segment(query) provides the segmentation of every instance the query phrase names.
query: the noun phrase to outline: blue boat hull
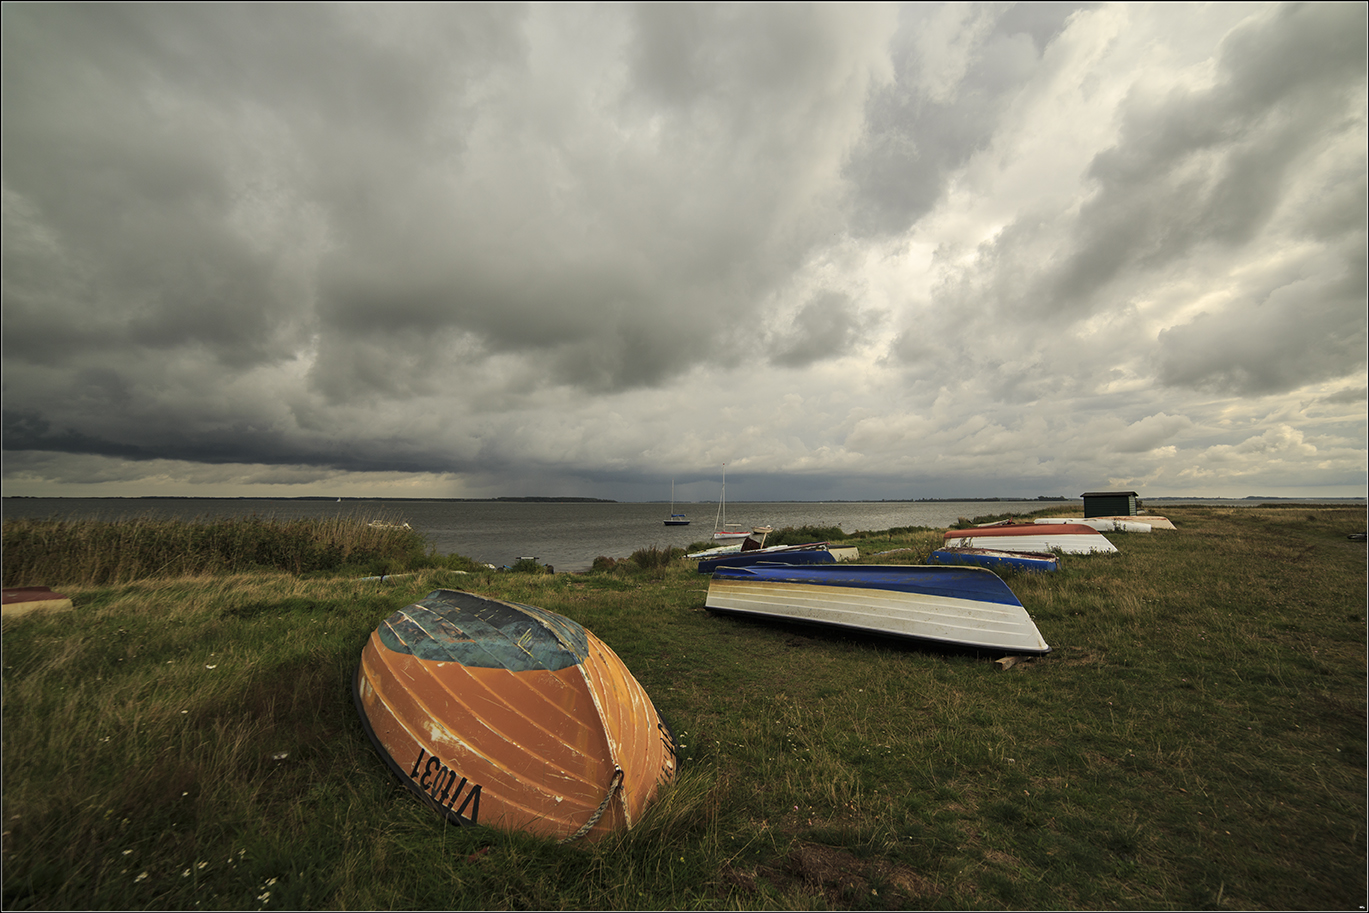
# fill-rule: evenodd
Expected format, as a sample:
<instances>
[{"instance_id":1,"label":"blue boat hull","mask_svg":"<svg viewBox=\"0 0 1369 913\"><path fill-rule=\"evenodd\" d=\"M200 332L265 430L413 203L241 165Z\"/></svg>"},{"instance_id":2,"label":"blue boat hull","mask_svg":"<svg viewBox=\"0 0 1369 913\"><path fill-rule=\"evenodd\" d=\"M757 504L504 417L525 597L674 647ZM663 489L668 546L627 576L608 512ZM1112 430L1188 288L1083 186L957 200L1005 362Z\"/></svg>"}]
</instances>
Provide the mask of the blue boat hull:
<instances>
[{"instance_id":1,"label":"blue boat hull","mask_svg":"<svg viewBox=\"0 0 1369 913\"><path fill-rule=\"evenodd\" d=\"M733 553L714 558L700 559L698 567L698 573L710 574L720 567L746 567L761 564L800 565L831 564L835 563L835 557L825 549L805 549L800 550L772 552L760 551Z\"/></svg>"},{"instance_id":2,"label":"blue boat hull","mask_svg":"<svg viewBox=\"0 0 1369 913\"><path fill-rule=\"evenodd\" d=\"M929 563L941 565L967 565L983 567L993 570L1012 570L1032 572L1053 572L1059 569L1058 559L1054 555L1004 552L982 549L938 549L929 555Z\"/></svg>"},{"instance_id":3,"label":"blue boat hull","mask_svg":"<svg viewBox=\"0 0 1369 913\"><path fill-rule=\"evenodd\" d=\"M712 576L705 606L713 611L766 617L1015 653L1042 654L1051 651L1029 615L1004 581L992 572L979 567L887 565L791 565L759 564L748 567L719 567Z\"/></svg>"}]
</instances>

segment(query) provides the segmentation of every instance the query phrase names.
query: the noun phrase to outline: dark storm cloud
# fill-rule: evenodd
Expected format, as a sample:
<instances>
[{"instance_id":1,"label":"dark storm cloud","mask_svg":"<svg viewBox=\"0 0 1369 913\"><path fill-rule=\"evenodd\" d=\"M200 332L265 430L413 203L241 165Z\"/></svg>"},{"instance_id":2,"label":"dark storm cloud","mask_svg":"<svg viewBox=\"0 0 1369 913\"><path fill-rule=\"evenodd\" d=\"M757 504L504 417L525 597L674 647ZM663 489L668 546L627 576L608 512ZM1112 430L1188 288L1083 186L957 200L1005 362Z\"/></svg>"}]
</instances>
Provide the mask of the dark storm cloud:
<instances>
[{"instance_id":1,"label":"dark storm cloud","mask_svg":"<svg viewBox=\"0 0 1369 913\"><path fill-rule=\"evenodd\" d=\"M1159 379L1164 384L1245 395L1258 395L1290 391L1310 382L1340 378L1365 365L1366 335L1364 318L1366 277L1362 258L1331 282L1303 278L1272 290L1263 300L1245 301L1219 314L1202 313L1189 322L1159 333Z\"/></svg>"},{"instance_id":2,"label":"dark storm cloud","mask_svg":"<svg viewBox=\"0 0 1369 913\"><path fill-rule=\"evenodd\" d=\"M662 487L663 468L717 465L770 480L801 476L835 493L922 479L999 478L1006 454L1039 454L1025 478L1066 478L1105 435L1106 457L1079 472L1145 475L1217 420L1208 394L1265 396L1319 382L1299 397L1349 428L1363 379L1363 7L1133 7L1062 4L972 5L151 5L0 5L4 442L7 479L240 480L299 486L348 474L417 473L499 488L501 479ZM1363 451L1317 439L1318 458L1341 478Z\"/></svg>"},{"instance_id":3,"label":"dark storm cloud","mask_svg":"<svg viewBox=\"0 0 1369 913\"><path fill-rule=\"evenodd\" d=\"M865 321L855 304L844 294L829 292L817 296L798 311L788 332L774 339L771 359L774 364L788 368L804 368L816 362L845 354L852 348Z\"/></svg>"},{"instance_id":4,"label":"dark storm cloud","mask_svg":"<svg viewBox=\"0 0 1369 913\"><path fill-rule=\"evenodd\" d=\"M869 234L896 233L907 229L934 206L945 190L947 176L990 142L1002 115L1038 63L1043 49L1060 33L1071 14L1093 4L1031 3L1011 5L994 23L983 40L972 46L964 75L951 93L936 93L919 84L917 70L925 64L917 39L940 9L929 5L909 5L902 9L899 31L893 40L895 81L873 92L867 110L866 134L844 171L854 186L853 229Z\"/></svg>"}]
</instances>

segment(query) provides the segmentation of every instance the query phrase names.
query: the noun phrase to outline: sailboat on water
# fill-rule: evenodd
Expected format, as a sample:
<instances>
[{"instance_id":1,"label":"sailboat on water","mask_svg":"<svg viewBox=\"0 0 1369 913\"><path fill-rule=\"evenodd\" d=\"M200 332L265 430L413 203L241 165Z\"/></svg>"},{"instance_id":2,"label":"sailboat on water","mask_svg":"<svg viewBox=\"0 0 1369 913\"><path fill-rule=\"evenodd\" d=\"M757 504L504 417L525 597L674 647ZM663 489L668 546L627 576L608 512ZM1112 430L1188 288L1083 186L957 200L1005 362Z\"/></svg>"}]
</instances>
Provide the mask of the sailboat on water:
<instances>
[{"instance_id":1,"label":"sailboat on water","mask_svg":"<svg viewBox=\"0 0 1369 913\"><path fill-rule=\"evenodd\" d=\"M723 479L718 512L715 518L715 528L712 540L725 544L741 544L752 532L741 524L726 522L726 475L725 464L723 464Z\"/></svg>"},{"instance_id":2,"label":"sailboat on water","mask_svg":"<svg viewBox=\"0 0 1369 913\"><path fill-rule=\"evenodd\" d=\"M671 512L663 524L667 526L682 526L689 525L690 522L683 513L674 513L675 504L674 485L674 480L672 480Z\"/></svg>"}]
</instances>

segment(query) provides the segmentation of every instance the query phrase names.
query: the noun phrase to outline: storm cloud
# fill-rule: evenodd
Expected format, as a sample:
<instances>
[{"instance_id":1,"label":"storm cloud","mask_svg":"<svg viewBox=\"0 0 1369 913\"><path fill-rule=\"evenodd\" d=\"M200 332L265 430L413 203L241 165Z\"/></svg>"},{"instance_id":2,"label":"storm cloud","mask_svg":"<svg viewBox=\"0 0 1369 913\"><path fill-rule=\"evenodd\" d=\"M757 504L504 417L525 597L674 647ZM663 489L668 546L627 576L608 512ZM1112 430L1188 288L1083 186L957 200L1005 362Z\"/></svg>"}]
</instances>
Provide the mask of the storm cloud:
<instances>
[{"instance_id":1,"label":"storm cloud","mask_svg":"<svg viewBox=\"0 0 1369 913\"><path fill-rule=\"evenodd\" d=\"M655 499L674 477L684 498L715 496L719 464L751 488L737 497L825 498L1067 493L1113 484L1183 494L1365 493L1366 8L1351 4L1143 7L1084 4L962 5L4 5L3 15L2 259L5 494L563 494Z\"/></svg>"}]
</instances>

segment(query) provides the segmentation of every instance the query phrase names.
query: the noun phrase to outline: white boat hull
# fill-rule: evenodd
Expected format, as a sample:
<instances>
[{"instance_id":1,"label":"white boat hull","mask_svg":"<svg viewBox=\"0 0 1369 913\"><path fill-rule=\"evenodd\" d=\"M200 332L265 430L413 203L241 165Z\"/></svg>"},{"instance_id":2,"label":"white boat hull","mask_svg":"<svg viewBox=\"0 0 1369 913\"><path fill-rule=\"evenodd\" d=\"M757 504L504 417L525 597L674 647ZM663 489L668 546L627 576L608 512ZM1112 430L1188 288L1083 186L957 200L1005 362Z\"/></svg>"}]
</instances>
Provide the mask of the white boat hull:
<instances>
[{"instance_id":1,"label":"white boat hull","mask_svg":"<svg viewBox=\"0 0 1369 913\"><path fill-rule=\"evenodd\" d=\"M945 547L958 548L978 548L1014 552L1052 552L1057 550L1069 554L1113 553L1119 550L1097 531L1074 533L1045 532L1037 534L1024 533L1009 535L976 534L980 530L959 530L945 535Z\"/></svg>"},{"instance_id":2,"label":"white boat hull","mask_svg":"<svg viewBox=\"0 0 1369 913\"><path fill-rule=\"evenodd\" d=\"M1097 517L1093 518L1038 518L1033 522L1040 525L1053 524L1074 524L1087 526L1097 531L1104 532L1121 532L1150 533L1152 528L1151 524L1140 520L1127 520L1109 517Z\"/></svg>"},{"instance_id":3,"label":"white boat hull","mask_svg":"<svg viewBox=\"0 0 1369 913\"><path fill-rule=\"evenodd\" d=\"M996 604L944 596L865 588L773 582L747 582L714 578L711 582L705 606L711 609L799 622L845 627L875 633L916 638L952 644L1023 653L1044 653L1050 650L1024 607Z\"/></svg>"}]
</instances>

